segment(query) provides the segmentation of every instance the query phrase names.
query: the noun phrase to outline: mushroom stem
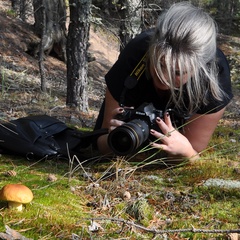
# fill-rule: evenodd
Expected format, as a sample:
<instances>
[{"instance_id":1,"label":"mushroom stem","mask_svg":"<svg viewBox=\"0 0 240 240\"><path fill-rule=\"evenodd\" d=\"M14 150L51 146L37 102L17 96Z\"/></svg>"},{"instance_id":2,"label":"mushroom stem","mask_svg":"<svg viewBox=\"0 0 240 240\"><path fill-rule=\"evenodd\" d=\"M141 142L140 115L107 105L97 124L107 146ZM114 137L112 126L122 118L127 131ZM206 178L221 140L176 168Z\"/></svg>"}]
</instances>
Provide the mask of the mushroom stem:
<instances>
[{"instance_id":1,"label":"mushroom stem","mask_svg":"<svg viewBox=\"0 0 240 240\"><path fill-rule=\"evenodd\" d=\"M16 209L18 211L22 211L23 207L23 204L22 203L14 202L10 201L12 202L8 202L8 207L14 209Z\"/></svg>"}]
</instances>

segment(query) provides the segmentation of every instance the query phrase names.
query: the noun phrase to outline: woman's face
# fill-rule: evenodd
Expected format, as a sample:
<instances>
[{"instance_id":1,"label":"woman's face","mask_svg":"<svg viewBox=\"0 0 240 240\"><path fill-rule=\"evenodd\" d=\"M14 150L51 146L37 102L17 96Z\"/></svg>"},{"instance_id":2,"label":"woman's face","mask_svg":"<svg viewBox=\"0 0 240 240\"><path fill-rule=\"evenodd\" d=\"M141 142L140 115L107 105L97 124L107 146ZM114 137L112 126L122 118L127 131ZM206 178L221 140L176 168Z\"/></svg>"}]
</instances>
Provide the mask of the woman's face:
<instances>
[{"instance_id":1,"label":"woman's face","mask_svg":"<svg viewBox=\"0 0 240 240\"><path fill-rule=\"evenodd\" d=\"M161 80L156 73L155 69L152 67L150 67L150 73L153 79L153 83L157 91L158 90L168 90L171 88ZM183 72L183 78L181 83L180 71L178 66L177 65L175 70L174 77L174 83L173 83L175 88L180 88L181 84L184 85L188 80L188 74L187 72ZM165 79L168 80L169 77L168 76L166 65L162 63L161 65L163 74Z\"/></svg>"}]
</instances>

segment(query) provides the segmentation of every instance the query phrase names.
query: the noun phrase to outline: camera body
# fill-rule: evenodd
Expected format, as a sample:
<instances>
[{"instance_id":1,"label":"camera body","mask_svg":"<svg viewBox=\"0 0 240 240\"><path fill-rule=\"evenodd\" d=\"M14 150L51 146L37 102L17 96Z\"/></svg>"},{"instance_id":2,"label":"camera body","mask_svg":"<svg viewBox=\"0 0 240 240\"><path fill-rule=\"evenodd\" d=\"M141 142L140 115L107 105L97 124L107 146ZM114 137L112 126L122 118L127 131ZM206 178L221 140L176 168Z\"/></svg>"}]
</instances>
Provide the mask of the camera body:
<instances>
[{"instance_id":1,"label":"camera body","mask_svg":"<svg viewBox=\"0 0 240 240\"><path fill-rule=\"evenodd\" d=\"M108 143L113 152L118 155L123 156L134 153L149 138L150 133L150 129L154 129L160 131L159 127L156 123L156 118L158 117L163 118L163 111L155 109L152 103L144 103L136 109L132 109L126 108L123 113L116 116L116 119L126 122L126 123L118 127L111 131L108 137Z\"/></svg>"},{"instance_id":2,"label":"camera body","mask_svg":"<svg viewBox=\"0 0 240 240\"><path fill-rule=\"evenodd\" d=\"M117 115L116 118L116 119L121 120L125 122L128 122L134 119L138 119L136 118L142 119L148 122L149 122L150 125L156 125L156 118L158 117L163 118L163 112L164 111L155 109L155 108L152 103L143 103L142 105L137 108L138 109L125 108L123 113Z\"/></svg>"}]
</instances>

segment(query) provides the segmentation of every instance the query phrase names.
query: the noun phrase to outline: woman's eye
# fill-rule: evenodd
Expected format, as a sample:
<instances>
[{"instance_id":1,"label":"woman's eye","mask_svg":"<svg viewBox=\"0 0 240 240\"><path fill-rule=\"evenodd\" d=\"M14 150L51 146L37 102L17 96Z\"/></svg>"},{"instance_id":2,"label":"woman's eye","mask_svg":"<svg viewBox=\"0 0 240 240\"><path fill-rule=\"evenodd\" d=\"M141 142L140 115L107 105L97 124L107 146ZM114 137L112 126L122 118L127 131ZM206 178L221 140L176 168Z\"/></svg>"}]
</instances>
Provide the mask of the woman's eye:
<instances>
[{"instance_id":1,"label":"woman's eye","mask_svg":"<svg viewBox=\"0 0 240 240\"><path fill-rule=\"evenodd\" d=\"M180 76L180 71L175 71L175 75L178 76Z\"/></svg>"}]
</instances>

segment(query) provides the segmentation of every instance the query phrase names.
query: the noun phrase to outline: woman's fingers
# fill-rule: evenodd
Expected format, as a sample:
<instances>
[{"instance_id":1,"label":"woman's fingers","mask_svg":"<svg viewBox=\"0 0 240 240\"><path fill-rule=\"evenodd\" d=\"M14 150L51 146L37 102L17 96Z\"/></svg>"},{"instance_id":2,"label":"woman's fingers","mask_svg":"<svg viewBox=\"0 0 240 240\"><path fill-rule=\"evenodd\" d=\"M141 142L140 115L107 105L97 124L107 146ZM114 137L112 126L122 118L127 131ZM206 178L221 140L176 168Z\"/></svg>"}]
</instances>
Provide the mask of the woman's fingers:
<instances>
[{"instance_id":1,"label":"woman's fingers","mask_svg":"<svg viewBox=\"0 0 240 240\"><path fill-rule=\"evenodd\" d=\"M112 112L112 119L110 120L110 124L109 131L111 131L115 129L117 127L122 125L123 123L124 125L124 122L120 120L117 119L116 116L122 114L124 111L124 109L120 107L115 109Z\"/></svg>"},{"instance_id":2,"label":"woman's fingers","mask_svg":"<svg viewBox=\"0 0 240 240\"><path fill-rule=\"evenodd\" d=\"M157 121L158 126L164 135L169 136L171 135L171 132L175 130L172 125L171 121L170 116L169 114L165 114L164 117L164 122L161 118L157 117L156 119L156 123Z\"/></svg>"},{"instance_id":3,"label":"woman's fingers","mask_svg":"<svg viewBox=\"0 0 240 240\"><path fill-rule=\"evenodd\" d=\"M124 112L125 111L128 109L135 109L132 107L124 107L126 108L118 107L120 108L115 108L112 112L112 119L110 120L110 124L109 131L111 131L115 129L116 127L120 126L126 122L122 121L123 119L124 121L124 117L121 118L121 116Z\"/></svg>"},{"instance_id":4,"label":"woman's fingers","mask_svg":"<svg viewBox=\"0 0 240 240\"><path fill-rule=\"evenodd\" d=\"M110 126L109 131L111 131L115 129L115 128L120 126L126 122L120 121L122 120L113 119L111 120L110 121Z\"/></svg>"},{"instance_id":5,"label":"woman's fingers","mask_svg":"<svg viewBox=\"0 0 240 240\"><path fill-rule=\"evenodd\" d=\"M119 108L115 108L112 112L112 117L113 119L116 115L121 114L124 112L124 109L120 107Z\"/></svg>"},{"instance_id":6,"label":"woman's fingers","mask_svg":"<svg viewBox=\"0 0 240 240\"><path fill-rule=\"evenodd\" d=\"M170 115L169 112L166 112L164 115L164 120L166 124L169 128L173 128Z\"/></svg>"},{"instance_id":7,"label":"woman's fingers","mask_svg":"<svg viewBox=\"0 0 240 240\"><path fill-rule=\"evenodd\" d=\"M150 132L155 138L156 136L156 139L161 141L161 142L166 144L167 143L169 142L169 139L167 139L171 137L171 132L170 132L166 134L164 134L155 130L151 129Z\"/></svg>"}]
</instances>

